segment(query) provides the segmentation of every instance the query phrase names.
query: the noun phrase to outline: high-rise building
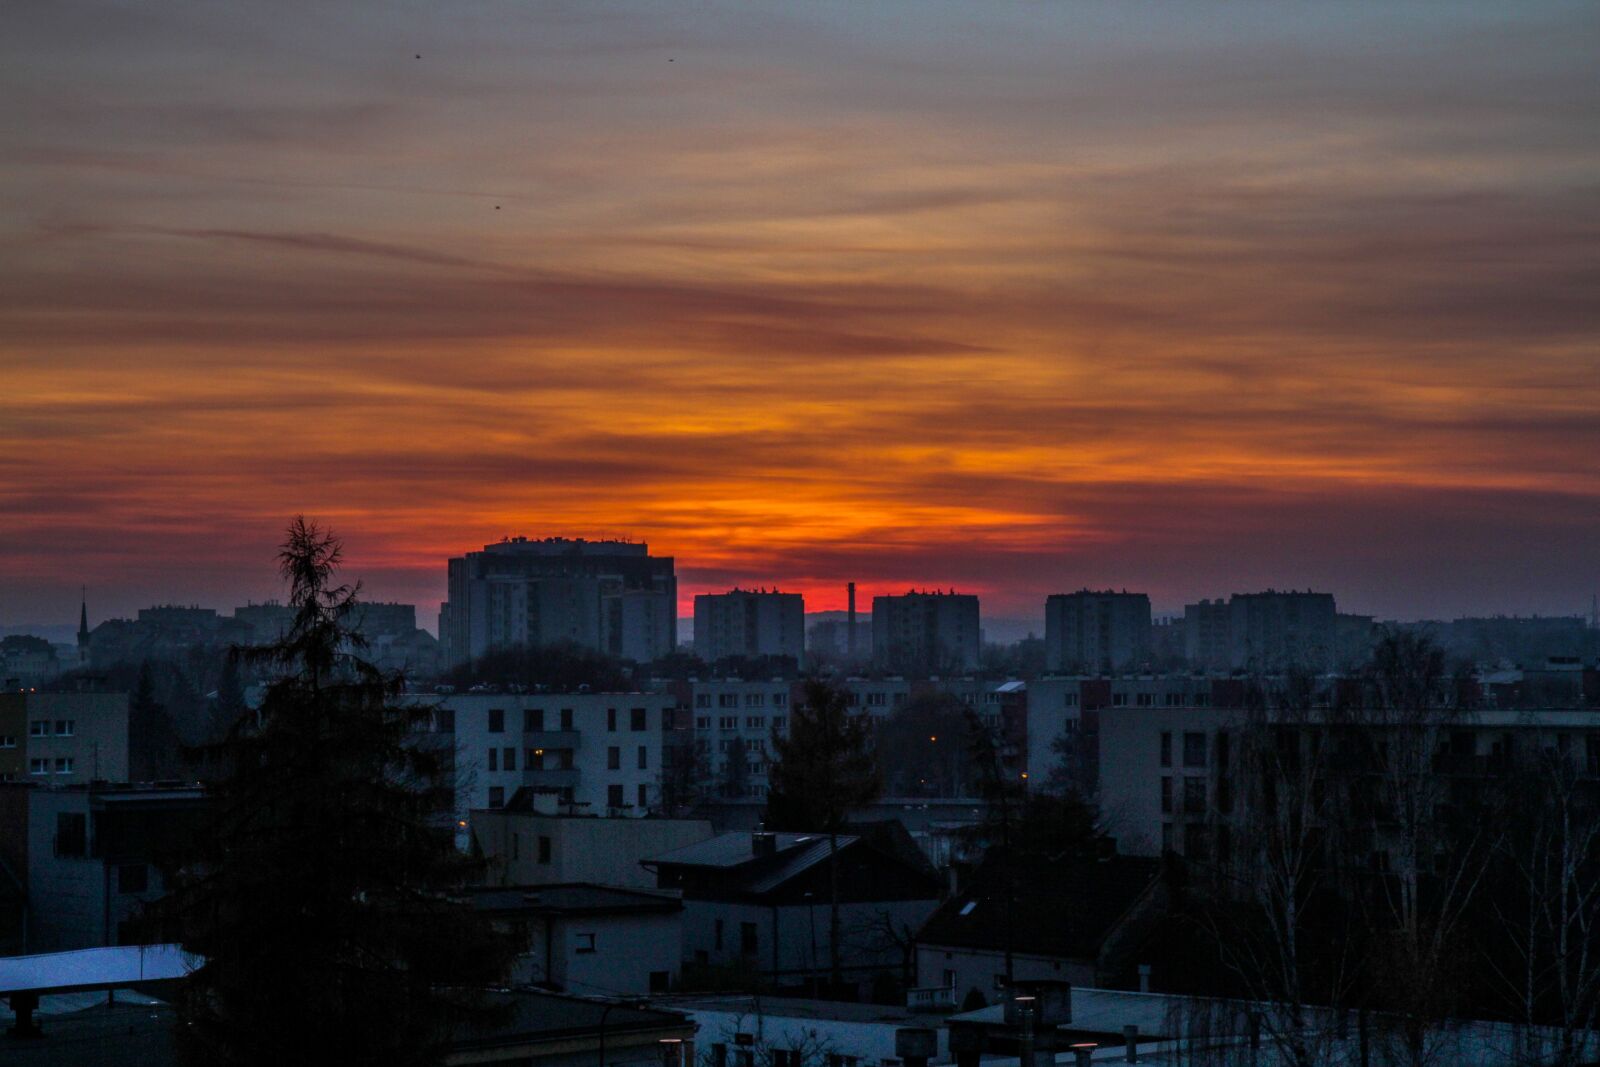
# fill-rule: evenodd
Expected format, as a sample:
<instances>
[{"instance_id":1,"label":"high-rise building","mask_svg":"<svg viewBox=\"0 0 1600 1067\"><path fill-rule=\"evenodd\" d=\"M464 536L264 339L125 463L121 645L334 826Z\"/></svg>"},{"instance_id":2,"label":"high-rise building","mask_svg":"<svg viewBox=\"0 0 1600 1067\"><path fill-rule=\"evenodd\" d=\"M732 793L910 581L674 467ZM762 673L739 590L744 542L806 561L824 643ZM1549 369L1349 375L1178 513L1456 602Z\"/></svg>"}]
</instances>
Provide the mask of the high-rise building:
<instances>
[{"instance_id":1,"label":"high-rise building","mask_svg":"<svg viewBox=\"0 0 1600 1067\"><path fill-rule=\"evenodd\" d=\"M874 660L883 669L915 674L937 674L976 669L979 664L981 634L978 596L948 592L914 590L902 595L880 596L873 598L872 631Z\"/></svg>"},{"instance_id":2,"label":"high-rise building","mask_svg":"<svg viewBox=\"0 0 1600 1067\"><path fill-rule=\"evenodd\" d=\"M1186 651L1193 667L1274 672L1292 668L1328 670L1334 665L1340 646L1336 607L1332 594L1303 591L1281 591L1270 589L1260 593L1235 594L1227 601L1205 601L1185 606Z\"/></svg>"},{"instance_id":3,"label":"high-rise building","mask_svg":"<svg viewBox=\"0 0 1600 1067\"><path fill-rule=\"evenodd\" d=\"M1150 659L1152 622L1150 599L1145 593L1086 590L1074 593L1052 595L1047 598L1045 612L1046 668L1051 671L1106 672L1136 668Z\"/></svg>"},{"instance_id":4,"label":"high-rise building","mask_svg":"<svg viewBox=\"0 0 1600 1067\"><path fill-rule=\"evenodd\" d=\"M801 594L762 590L735 589L727 593L696 595L694 603L694 643L696 656L708 663L715 663L727 657L785 656L799 661L804 656L804 603Z\"/></svg>"},{"instance_id":5,"label":"high-rise building","mask_svg":"<svg viewBox=\"0 0 1600 1067\"><path fill-rule=\"evenodd\" d=\"M448 663L459 663L480 656L496 647L569 643L643 663L671 653L676 645L676 582L671 557L651 557L644 543L557 538L534 540L520 537L485 546L483 550L449 560L447 598L440 609L440 635Z\"/></svg>"}]
</instances>

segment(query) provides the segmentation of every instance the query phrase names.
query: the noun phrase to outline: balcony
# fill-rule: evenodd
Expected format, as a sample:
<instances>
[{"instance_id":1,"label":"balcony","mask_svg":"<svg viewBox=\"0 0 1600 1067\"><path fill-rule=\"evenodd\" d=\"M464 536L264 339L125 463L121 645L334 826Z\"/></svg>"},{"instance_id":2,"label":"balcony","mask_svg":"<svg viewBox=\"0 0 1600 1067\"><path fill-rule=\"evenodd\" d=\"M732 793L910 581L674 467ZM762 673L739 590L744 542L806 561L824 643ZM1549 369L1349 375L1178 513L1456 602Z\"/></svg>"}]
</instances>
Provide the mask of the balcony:
<instances>
[{"instance_id":1,"label":"balcony","mask_svg":"<svg viewBox=\"0 0 1600 1067\"><path fill-rule=\"evenodd\" d=\"M524 746L531 749L542 749L546 751L575 750L579 748L581 743L581 732L574 730L546 730L542 731L524 731L523 736Z\"/></svg>"},{"instance_id":2,"label":"balcony","mask_svg":"<svg viewBox=\"0 0 1600 1067\"><path fill-rule=\"evenodd\" d=\"M548 769L527 769L522 772L522 784L527 787L541 789L574 788L579 784L580 772L575 768L570 769L550 768Z\"/></svg>"}]
</instances>

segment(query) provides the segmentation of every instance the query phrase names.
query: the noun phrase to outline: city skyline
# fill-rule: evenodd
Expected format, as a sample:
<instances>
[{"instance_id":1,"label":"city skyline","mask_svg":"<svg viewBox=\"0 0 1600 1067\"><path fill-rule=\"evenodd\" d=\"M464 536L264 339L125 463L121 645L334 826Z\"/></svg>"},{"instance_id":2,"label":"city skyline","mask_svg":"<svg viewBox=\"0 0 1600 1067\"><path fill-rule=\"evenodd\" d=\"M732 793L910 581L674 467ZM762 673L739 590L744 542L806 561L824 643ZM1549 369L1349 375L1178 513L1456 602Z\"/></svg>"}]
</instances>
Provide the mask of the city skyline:
<instances>
[{"instance_id":1,"label":"city skyline","mask_svg":"<svg viewBox=\"0 0 1600 1067\"><path fill-rule=\"evenodd\" d=\"M679 616L697 593L774 582L827 610L855 579L863 597L927 585L978 593L993 618L1032 617L1049 592L1136 587L1167 613L1201 597L1290 585L1333 591L1344 610L1397 618L1584 613L1600 577L1600 389L1592 307L1600 218L1594 11L1582 4L1245 7L914 5L492 7L474 19L424 7L398 18L354 5L281 14L229 4L183 11L68 2L6 13L0 277L0 626L76 620L80 584L101 616L171 599L223 605L276 594L270 564L284 521L299 512L332 526L373 598L416 603L431 626L448 556L509 534L631 535L680 560Z\"/></svg>"}]
</instances>

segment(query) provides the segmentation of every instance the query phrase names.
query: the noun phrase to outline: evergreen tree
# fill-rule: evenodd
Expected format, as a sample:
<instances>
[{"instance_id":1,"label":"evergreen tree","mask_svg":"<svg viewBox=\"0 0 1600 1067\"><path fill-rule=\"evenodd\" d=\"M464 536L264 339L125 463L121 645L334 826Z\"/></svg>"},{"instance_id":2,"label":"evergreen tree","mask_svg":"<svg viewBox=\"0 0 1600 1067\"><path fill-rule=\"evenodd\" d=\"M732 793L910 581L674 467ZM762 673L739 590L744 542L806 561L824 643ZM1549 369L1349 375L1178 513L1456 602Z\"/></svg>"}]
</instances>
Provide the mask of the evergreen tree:
<instances>
[{"instance_id":1,"label":"evergreen tree","mask_svg":"<svg viewBox=\"0 0 1600 1067\"><path fill-rule=\"evenodd\" d=\"M137 781L153 781L178 777L182 770L180 758L181 744L169 712L158 696L152 664L146 659L140 666L134 693L129 706L129 777Z\"/></svg>"},{"instance_id":2,"label":"evergreen tree","mask_svg":"<svg viewBox=\"0 0 1600 1067\"><path fill-rule=\"evenodd\" d=\"M720 790L723 797L731 799L744 796L748 785L749 771L749 763L745 743L742 738L735 736L730 742L724 759Z\"/></svg>"},{"instance_id":3,"label":"evergreen tree","mask_svg":"<svg viewBox=\"0 0 1600 1067\"><path fill-rule=\"evenodd\" d=\"M772 741L775 759L769 770L769 788L765 826L770 830L828 833L830 850L830 979L835 987L841 985L839 883L837 860L837 836L851 811L874 801L882 790L881 780L871 746L871 727L866 717L850 714L846 692L814 679L806 683L803 702L791 713L787 738L774 733Z\"/></svg>"},{"instance_id":4,"label":"evergreen tree","mask_svg":"<svg viewBox=\"0 0 1600 1067\"><path fill-rule=\"evenodd\" d=\"M185 947L208 961L192 977L181 1004L180 1050L186 1062L225 1065L304 1063L412 1065L438 1063L453 1023L481 1009L472 990L499 981L518 946L448 893L468 875L471 862L453 850L438 818L449 806L443 753L418 741L431 709L401 702L399 677L386 677L357 656L365 641L344 625L359 590L333 582L341 547L332 535L297 517L278 557L296 615L291 629L279 642L243 654L275 675L256 714L241 717L211 753L229 775L212 783L213 822L172 902Z\"/></svg>"},{"instance_id":5,"label":"evergreen tree","mask_svg":"<svg viewBox=\"0 0 1600 1067\"><path fill-rule=\"evenodd\" d=\"M247 709L245 692L237 654L231 651L224 659L219 677L218 686L211 710L213 740L225 736Z\"/></svg>"}]
</instances>

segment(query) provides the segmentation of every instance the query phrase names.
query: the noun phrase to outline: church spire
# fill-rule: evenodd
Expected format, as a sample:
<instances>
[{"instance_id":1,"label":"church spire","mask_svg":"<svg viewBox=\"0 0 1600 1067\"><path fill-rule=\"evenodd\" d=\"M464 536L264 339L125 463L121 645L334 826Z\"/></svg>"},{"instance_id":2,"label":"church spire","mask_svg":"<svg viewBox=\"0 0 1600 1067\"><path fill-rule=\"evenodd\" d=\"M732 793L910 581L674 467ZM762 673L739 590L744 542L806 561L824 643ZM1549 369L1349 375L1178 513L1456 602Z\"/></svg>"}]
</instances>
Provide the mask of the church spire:
<instances>
[{"instance_id":1,"label":"church spire","mask_svg":"<svg viewBox=\"0 0 1600 1067\"><path fill-rule=\"evenodd\" d=\"M87 619L86 586L81 589L80 618L80 623L77 636L77 640L81 662L86 662L88 654L90 635Z\"/></svg>"}]
</instances>

